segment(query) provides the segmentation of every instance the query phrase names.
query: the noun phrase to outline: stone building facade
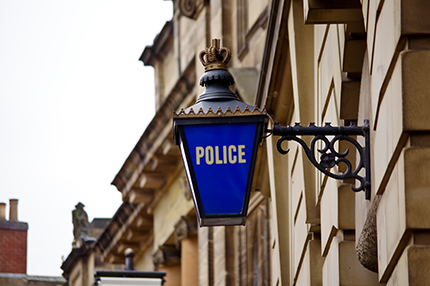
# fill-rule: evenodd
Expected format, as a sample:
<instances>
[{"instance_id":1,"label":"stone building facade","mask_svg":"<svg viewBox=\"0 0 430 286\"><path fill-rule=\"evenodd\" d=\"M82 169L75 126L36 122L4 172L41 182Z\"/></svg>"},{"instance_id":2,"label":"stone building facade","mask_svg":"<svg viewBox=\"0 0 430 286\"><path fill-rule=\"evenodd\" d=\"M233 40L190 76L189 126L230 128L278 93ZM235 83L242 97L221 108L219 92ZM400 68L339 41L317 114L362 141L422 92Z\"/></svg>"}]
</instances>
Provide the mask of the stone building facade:
<instances>
[{"instance_id":1,"label":"stone building facade","mask_svg":"<svg viewBox=\"0 0 430 286\"><path fill-rule=\"evenodd\" d=\"M426 285L430 282L429 265L430 257L429 212L430 192L427 171L430 160L428 114L429 107L430 33L429 1L371 0L330 1L326 0L229 0L173 0L174 16L163 28L151 46L146 47L141 57L143 63L154 67L155 79L156 114L112 183L122 192L124 202L95 245L103 260L112 263L122 263L125 249L132 248L136 253L134 265L139 270L166 270L166 285ZM321 173L311 164L301 146L294 142L285 142L282 146L291 150L284 156L277 149L277 136L268 136L259 150L246 226L239 226L199 228L196 224L195 213L178 149L173 142L172 127L172 111L192 105L203 89L198 85L203 69L197 58L199 52L209 46L212 38L220 38L222 46L230 47L232 54L229 70L236 79L235 92L247 103L266 109L274 121L282 125L306 124L313 122L320 127L327 122L337 126L360 125L369 119L371 144L371 195L368 201L362 192L352 192L349 184L358 185L356 181L332 179ZM359 162L358 152L344 141L334 145L342 151L350 148L349 157L354 164ZM344 173L345 165L331 167L334 173ZM308 144L311 138L302 138Z\"/></svg>"},{"instance_id":2,"label":"stone building facade","mask_svg":"<svg viewBox=\"0 0 430 286\"><path fill-rule=\"evenodd\" d=\"M427 77L430 67L427 63L429 43L430 23L426 15L430 8L429 2L423 1L272 1L272 11L276 10L277 15L270 18L269 27L256 102L260 106L265 105L274 120L287 124L315 122L318 126L330 121L334 125L363 124L365 119L369 119L371 134L371 199L366 201L363 192L353 193L346 182L328 179L315 170L296 143L287 144L291 149L286 159L275 151L276 138L269 137L266 145L269 170L273 217L278 220L273 239L279 241L280 251L275 251L272 261L279 255L280 267L279 281L284 285L294 284L301 285L427 285L430 280L428 272L429 250L428 224L427 219L429 196L426 169L428 151L428 123L429 91Z\"/></svg>"}]
</instances>

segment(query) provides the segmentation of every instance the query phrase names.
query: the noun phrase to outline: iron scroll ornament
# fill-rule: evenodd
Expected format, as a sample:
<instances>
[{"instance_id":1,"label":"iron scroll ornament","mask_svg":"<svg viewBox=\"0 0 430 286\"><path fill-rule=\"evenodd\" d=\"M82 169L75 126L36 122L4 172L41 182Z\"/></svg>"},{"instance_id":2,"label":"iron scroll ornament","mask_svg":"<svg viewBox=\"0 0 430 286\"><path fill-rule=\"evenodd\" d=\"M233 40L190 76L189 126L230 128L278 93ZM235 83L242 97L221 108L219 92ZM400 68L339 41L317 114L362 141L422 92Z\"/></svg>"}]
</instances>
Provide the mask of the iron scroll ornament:
<instances>
[{"instance_id":1,"label":"iron scroll ornament","mask_svg":"<svg viewBox=\"0 0 430 286\"><path fill-rule=\"evenodd\" d=\"M309 160L316 168L329 177L340 180L349 179L351 178L359 181L358 188L351 184L351 188L354 192L365 191L365 198L369 201L371 192L370 191L371 186L370 177L370 138L369 121L365 119L363 127L355 125L334 127L327 123L322 127L317 127L314 123L310 123L308 127L304 127L297 123L293 126L279 126L278 123L275 123L272 131L274 135L281 136L277 142L277 150L282 154L286 154L290 151L282 148L282 142L289 140L297 141L303 148ZM351 163L346 157L349 153L349 149L340 154L335 148L335 143L342 140L348 141L355 147L358 152L360 160L354 170ZM346 171L342 173L338 174L330 172L331 168L342 163L346 165ZM321 154L319 162L315 156L315 145L319 139L326 145L321 149L316 150ZM310 135L314 136L310 143L309 147L301 138L297 137L303 135ZM349 136L358 136L364 136L364 147L356 140ZM366 171L364 176L358 175L363 168ZM335 136L330 139L325 136Z\"/></svg>"}]
</instances>

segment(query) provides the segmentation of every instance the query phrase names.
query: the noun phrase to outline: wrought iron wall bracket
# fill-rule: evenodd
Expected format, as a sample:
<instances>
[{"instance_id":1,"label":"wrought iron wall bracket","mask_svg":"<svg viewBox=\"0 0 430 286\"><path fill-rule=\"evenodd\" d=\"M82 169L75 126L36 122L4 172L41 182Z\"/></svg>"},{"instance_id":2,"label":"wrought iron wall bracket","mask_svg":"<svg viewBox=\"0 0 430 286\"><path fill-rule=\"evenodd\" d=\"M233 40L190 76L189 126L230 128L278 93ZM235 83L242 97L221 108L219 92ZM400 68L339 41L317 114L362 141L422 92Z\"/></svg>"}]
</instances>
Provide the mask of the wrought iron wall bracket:
<instances>
[{"instance_id":1,"label":"wrought iron wall bracket","mask_svg":"<svg viewBox=\"0 0 430 286\"><path fill-rule=\"evenodd\" d=\"M371 192L370 169L370 154L369 121L365 119L363 127L355 125L334 127L327 123L323 127L319 127L312 123L307 127L301 126L298 122L293 126L280 126L276 122L272 131L274 135L282 137L277 140L277 150L282 154L288 153L289 149L285 150L282 146L282 142L286 140L292 140L298 142L303 148L308 158L316 168L329 177L340 180L350 179L351 178L359 181L358 188L351 184L351 189L356 192L361 191L365 191L365 198L369 201ZM356 149L359 155L360 160L354 170L349 159L345 158L349 153L349 149L342 153L335 150L335 143L342 140L350 142ZM342 163L346 165L346 171L342 173L335 173L331 172L332 168L336 165L338 166ZM319 160L315 157L316 143L319 139L324 143L323 149L316 149L321 154ZM309 146L298 136L309 135L314 136ZM350 136L364 136L364 146L361 146L359 142ZM364 176L358 174L362 169L366 170ZM327 138L327 136L335 136L332 138Z\"/></svg>"}]
</instances>

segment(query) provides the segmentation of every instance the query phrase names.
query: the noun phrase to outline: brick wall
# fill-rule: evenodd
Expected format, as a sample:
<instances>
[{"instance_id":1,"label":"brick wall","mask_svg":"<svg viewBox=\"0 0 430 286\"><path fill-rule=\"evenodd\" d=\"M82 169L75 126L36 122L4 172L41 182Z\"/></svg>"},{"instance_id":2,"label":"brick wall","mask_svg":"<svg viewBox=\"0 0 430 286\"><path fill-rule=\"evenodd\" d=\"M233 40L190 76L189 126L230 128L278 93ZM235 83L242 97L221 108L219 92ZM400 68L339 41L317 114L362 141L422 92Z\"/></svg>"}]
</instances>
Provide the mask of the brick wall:
<instances>
[{"instance_id":1,"label":"brick wall","mask_svg":"<svg viewBox=\"0 0 430 286\"><path fill-rule=\"evenodd\" d=\"M1 220L0 223L0 273L17 273L26 274L27 260L27 231L28 227L27 223L12 221Z\"/></svg>"}]
</instances>

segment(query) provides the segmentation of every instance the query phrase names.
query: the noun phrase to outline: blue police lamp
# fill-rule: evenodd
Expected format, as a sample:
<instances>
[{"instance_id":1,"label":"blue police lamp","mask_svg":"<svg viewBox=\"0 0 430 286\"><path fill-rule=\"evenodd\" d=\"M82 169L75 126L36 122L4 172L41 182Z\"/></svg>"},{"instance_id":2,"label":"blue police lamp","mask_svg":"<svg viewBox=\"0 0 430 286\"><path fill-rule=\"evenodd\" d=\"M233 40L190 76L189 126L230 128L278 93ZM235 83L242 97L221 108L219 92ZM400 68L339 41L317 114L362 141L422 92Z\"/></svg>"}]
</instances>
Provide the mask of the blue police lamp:
<instances>
[{"instance_id":1,"label":"blue police lamp","mask_svg":"<svg viewBox=\"0 0 430 286\"><path fill-rule=\"evenodd\" d=\"M198 55L206 70L200 80L200 85L205 87L204 93L199 96L195 104L174 114L173 119L173 125L175 141L179 147L187 176L200 226L245 225L258 146L261 141L268 117L265 111L253 106L243 103L228 87L235 83L233 77L228 71L226 66L231 56L230 50L224 47L220 48L219 39L213 39L211 47L203 51Z\"/></svg>"}]
</instances>

